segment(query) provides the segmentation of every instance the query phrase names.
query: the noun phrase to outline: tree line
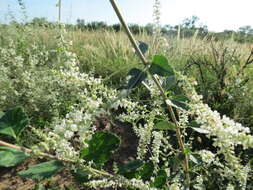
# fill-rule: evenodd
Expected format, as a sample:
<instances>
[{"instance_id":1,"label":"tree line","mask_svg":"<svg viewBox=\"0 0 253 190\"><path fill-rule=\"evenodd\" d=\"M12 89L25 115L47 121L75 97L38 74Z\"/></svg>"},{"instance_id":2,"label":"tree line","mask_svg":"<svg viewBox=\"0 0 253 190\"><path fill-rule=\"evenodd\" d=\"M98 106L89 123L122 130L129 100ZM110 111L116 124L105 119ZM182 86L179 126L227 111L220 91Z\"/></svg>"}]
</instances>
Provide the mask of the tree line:
<instances>
[{"instance_id":1,"label":"tree line","mask_svg":"<svg viewBox=\"0 0 253 190\"><path fill-rule=\"evenodd\" d=\"M196 35L201 38L209 36L219 40L233 39L235 41L242 43L253 43L253 29L250 25L240 27L237 31L231 30L225 30L222 32L213 32L209 31L207 26L203 24L199 23L199 18L196 16L192 16L191 18L187 18L183 20L181 24L173 26L171 25L167 25L161 26L160 32L164 35L171 36L171 37L178 36L179 32L181 37L186 38ZM112 30L118 32L122 30L121 24L116 24L108 25L107 23L100 21L87 22L83 19L77 19L76 24L65 24L66 28L70 30L80 30L84 31L89 30ZM49 22L46 18L42 17L41 18L35 17L29 22L25 23L25 25L29 25L35 27L40 27L53 28L57 26L56 22ZM129 24L130 31L135 34L139 34L145 32L151 35L154 33L154 28L155 28L154 24L147 24L143 26L136 24ZM13 20L11 23L13 25L20 26L21 24Z\"/></svg>"}]
</instances>

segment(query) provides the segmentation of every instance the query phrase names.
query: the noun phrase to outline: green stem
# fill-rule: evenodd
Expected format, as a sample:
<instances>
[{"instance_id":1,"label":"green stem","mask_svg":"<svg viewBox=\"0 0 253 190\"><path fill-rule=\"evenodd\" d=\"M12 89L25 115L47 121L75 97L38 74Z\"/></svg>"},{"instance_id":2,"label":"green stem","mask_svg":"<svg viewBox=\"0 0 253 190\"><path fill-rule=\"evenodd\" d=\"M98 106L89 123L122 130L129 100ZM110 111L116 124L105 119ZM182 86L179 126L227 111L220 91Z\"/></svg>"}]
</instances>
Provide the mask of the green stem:
<instances>
[{"instance_id":1,"label":"green stem","mask_svg":"<svg viewBox=\"0 0 253 190\"><path fill-rule=\"evenodd\" d=\"M0 146L4 146L12 148L23 151L24 152L29 153L29 154L33 152L34 151L25 147L14 145L0 140ZM89 167L86 166L82 166L82 170L83 169L87 170L96 175L102 175L108 177L113 177L115 176L107 172L99 170ZM74 160L66 159L59 158L53 155L41 152L40 153L39 151L38 156L42 156L48 158L60 161L67 163L75 163L75 161Z\"/></svg>"},{"instance_id":2,"label":"green stem","mask_svg":"<svg viewBox=\"0 0 253 190\"><path fill-rule=\"evenodd\" d=\"M115 1L116 0L110 0L111 4L121 23L132 45L137 53L137 54L141 60L143 65L149 65L149 64L138 46L135 39L134 38L120 11L118 6ZM176 133L177 138L179 146L182 152L184 152L185 147L182 138L180 127L177 120L174 112L172 106L166 103L168 109L172 119L176 126L177 126ZM184 167L186 178L188 188L190 185L189 165L189 160L188 155L185 155ZM153 75L151 75L160 92L163 97L165 102L166 102L167 98L166 94L165 93L159 80Z\"/></svg>"}]
</instances>

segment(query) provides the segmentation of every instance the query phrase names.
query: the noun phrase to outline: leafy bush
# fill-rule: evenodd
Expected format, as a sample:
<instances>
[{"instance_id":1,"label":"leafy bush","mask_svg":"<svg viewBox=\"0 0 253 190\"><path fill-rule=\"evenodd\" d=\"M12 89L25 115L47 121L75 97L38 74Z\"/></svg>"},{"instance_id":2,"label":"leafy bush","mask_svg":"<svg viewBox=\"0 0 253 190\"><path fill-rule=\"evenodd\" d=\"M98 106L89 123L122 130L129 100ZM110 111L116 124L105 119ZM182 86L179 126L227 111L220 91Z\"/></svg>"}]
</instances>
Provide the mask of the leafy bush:
<instances>
[{"instance_id":1,"label":"leafy bush","mask_svg":"<svg viewBox=\"0 0 253 190\"><path fill-rule=\"evenodd\" d=\"M253 53L251 50L248 56L236 47L229 46L224 42L215 42L211 41L205 46L205 50L195 51L191 55L185 68L185 73L189 73L189 75L197 76L198 83L200 84L198 91L203 95L204 101L208 103L212 108L218 110L220 113L225 114L250 127L252 123L252 111L253 106L251 100L253 93L251 89L252 83L250 75L250 71L253 60Z\"/></svg>"}]
</instances>

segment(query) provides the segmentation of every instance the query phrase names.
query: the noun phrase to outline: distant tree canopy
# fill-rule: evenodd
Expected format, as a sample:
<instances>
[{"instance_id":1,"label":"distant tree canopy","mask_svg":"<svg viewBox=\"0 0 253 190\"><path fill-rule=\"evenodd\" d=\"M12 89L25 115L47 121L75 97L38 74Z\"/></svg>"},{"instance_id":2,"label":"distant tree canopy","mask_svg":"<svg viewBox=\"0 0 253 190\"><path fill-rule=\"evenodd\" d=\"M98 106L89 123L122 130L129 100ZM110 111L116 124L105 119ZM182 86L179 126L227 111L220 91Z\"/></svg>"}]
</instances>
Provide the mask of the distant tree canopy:
<instances>
[{"instance_id":1,"label":"distant tree canopy","mask_svg":"<svg viewBox=\"0 0 253 190\"><path fill-rule=\"evenodd\" d=\"M36 26L46 26L50 24L45 17L42 17L38 18L40 17L36 17L34 18L33 18L31 22L29 24Z\"/></svg>"},{"instance_id":2,"label":"distant tree canopy","mask_svg":"<svg viewBox=\"0 0 253 190\"><path fill-rule=\"evenodd\" d=\"M246 26L240 27L238 30L238 32L242 33L240 34L249 35L253 35L253 28L250 27L252 26L247 25Z\"/></svg>"},{"instance_id":3,"label":"distant tree canopy","mask_svg":"<svg viewBox=\"0 0 253 190\"><path fill-rule=\"evenodd\" d=\"M161 27L161 33L168 36L177 36L180 29L180 36L184 38L192 37L192 36L196 35L201 38L208 35L213 37L218 40L232 39L238 42L243 43L253 43L253 28L249 25L244 26L240 27L237 31L229 30L225 30L222 32L216 33L218 32L212 32L208 31L208 27L205 25L199 22L201 20L197 16L193 16L185 19L178 25L173 26L171 25L165 25ZM89 30L112 30L118 32L122 30L122 28L120 24L107 25L107 23L101 21L87 22L83 19L77 19L76 24L66 24L66 28L72 30L84 30L82 31ZM25 25L30 25L36 27L40 27L53 28L57 26L56 22L50 22L44 17L35 17L29 22ZM151 35L154 31L154 24L150 24L144 25L146 26L141 26L137 24L129 24L129 28L134 34L138 34L144 32L145 32ZM18 26L23 25L14 20L10 25ZM1 25L2 27L6 27L5 25Z\"/></svg>"},{"instance_id":4,"label":"distant tree canopy","mask_svg":"<svg viewBox=\"0 0 253 190\"><path fill-rule=\"evenodd\" d=\"M183 28L190 29L192 29L196 28L196 25L199 20L200 19L196 16L192 16L191 18L187 18L183 20L182 24L181 24Z\"/></svg>"},{"instance_id":5,"label":"distant tree canopy","mask_svg":"<svg viewBox=\"0 0 253 190\"><path fill-rule=\"evenodd\" d=\"M192 18L188 18L184 20L180 26L182 34L185 37L189 37L193 36L196 31L197 29L199 33L201 35L206 35L208 31L207 26L205 25L197 25L199 20L199 18L195 16L190 17ZM119 24L107 25L106 23L102 22L94 22L86 23L85 20L81 19L77 19L77 23L76 25L78 29L85 30L90 30L107 29L111 29L117 32L121 30L121 25ZM135 34L137 34L142 32L146 32L151 35L154 31L154 24L149 24L142 26L135 24L129 24L129 27L131 31ZM164 34L171 35L177 35L177 31L179 27L179 25L174 26L168 25L166 25L161 28L161 32Z\"/></svg>"}]
</instances>

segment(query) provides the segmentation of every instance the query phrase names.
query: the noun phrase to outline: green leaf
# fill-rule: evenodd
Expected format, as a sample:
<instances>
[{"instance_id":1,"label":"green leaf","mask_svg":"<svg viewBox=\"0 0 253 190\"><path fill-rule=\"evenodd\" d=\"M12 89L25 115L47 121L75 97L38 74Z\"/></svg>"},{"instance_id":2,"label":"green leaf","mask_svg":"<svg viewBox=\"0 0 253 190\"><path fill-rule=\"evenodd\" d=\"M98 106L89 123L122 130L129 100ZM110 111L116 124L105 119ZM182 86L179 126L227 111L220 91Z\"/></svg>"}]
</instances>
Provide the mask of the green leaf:
<instances>
[{"instance_id":1,"label":"green leaf","mask_svg":"<svg viewBox=\"0 0 253 190\"><path fill-rule=\"evenodd\" d=\"M110 133L100 132L98 132L94 134L92 138L88 143L89 146L81 151L81 158L82 158L88 161L92 161L96 164L101 165L108 161L113 152L118 148L120 144L120 138Z\"/></svg>"},{"instance_id":2,"label":"green leaf","mask_svg":"<svg viewBox=\"0 0 253 190\"><path fill-rule=\"evenodd\" d=\"M187 110L188 108L188 102L189 100L186 96L182 95L176 95L175 97L174 95L171 99L171 102L177 106L183 109Z\"/></svg>"},{"instance_id":3,"label":"green leaf","mask_svg":"<svg viewBox=\"0 0 253 190\"><path fill-rule=\"evenodd\" d=\"M177 82L176 78L173 74L172 76L166 77L166 78L162 84L162 87L166 90L171 90L173 86L175 86Z\"/></svg>"},{"instance_id":4,"label":"green leaf","mask_svg":"<svg viewBox=\"0 0 253 190\"><path fill-rule=\"evenodd\" d=\"M200 168L204 168L205 166L205 165L200 154L198 153L191 153L189 157L190 163L189 161L190 167L191 169L192 167L192 171L197 171L198 169L198 172Z\"/></svg>"},{"instance_id":5,"label":"green leaf","mask_svg":"<svg viewBox=\"0 0 253 190\"><path fill-rule=\"evenodd\" d=\"M193 189L202 189L200 190L205 189L206 189L206 186L203 184L196 184L192 186L195 188Z\"/></svg>"},{"instance_id":6,"label":"green leaf","mask_svg":"<svg viewBox=\"0 0 253 190\"><path fill-rule=\"evenodd\" d=\"M28 117L21 107L17 107L8 111L1 117L0 122L0 133L14 137L16 139L22 131L29 123Z\"/></svg>"},{"instance_id":7,"label":"green leaf","mask_svg":"<svg viewBox=\"0 0 253 190\"><path fill-rule=\"evenodd\" d=\"M152 162L147 162L139 169L138 176L142 177L141 178L141 179L146 180L148 180L152 177L154 169L154 166Z\"/></svg>"},{"instance_id":8,"label":"green leaf","mask_svg":"<svg viewBox=\"0 0 253 190\"><path fill-rule=\"evenodd\" d=\"M165 171L164 170L160 170L158 173L156 178L155 179L154 184L153 182L152 186L157 188L161 188L166 184L167 180L167 175Z\"/></svg>"},{"instance_id":9,"label":"green leaf","mask_svg":"<svg viewBox=\"0 0 253 190\"><path fill-rule=\"evenodd\" d=\"M140 70L141 69L134 68L130 70L128 74L128 75L132 76L131 77L128 83L128 87L126 88L131 89L136 88L137 86L141 84L141 82L145 80L147 77L147 73Z\"/></svg>"},{"instance_id":10,"label":"green leaf","mask_svg":"<svg viewBox=\"0 0 253 190\"><path fill-rule=\"evenodd\" d=\"M134 160L120 166L119 169L118 174L122 175L127 178L129 179L136 178L140 178L143 180L148 180L152 177L154 169L154 166L152 162L148 162L144 163L143 161L138 160Z\"/></svg>"},{"instance_id":11,"label":"green leaf","mask_svg":"<svg viewBox=\"0 0 253 190\"><path fill-rule=\"evenodd\" d=\"M176 130L177 127L176 126L174 123L167 121L160 121L162 122L158 122L154 127L154 129L161 130Z\"/></svg>"},{"instance_id":12,"label":"green leaf","mask_svg":"<svg viewBox=\"0 0 253 190\"><path fill-rule=\"evenodd\" d=\"M16 140L16 135L13 129L11 128L13 127L9 127L9 125L3 122L0 122L0 134L2 134L14 137Z\"/></svg>"},{"instance_id":13,"label":"green leaf","mask_svg":"<svg viewBox=\"0 0 253 190\"><path fill-rule=\"evenodd\" d=\"M194 157L191 153L189 156L189 158L193 163L198 164L199 163L197 159L196 157L195 159L195 155Z\"/></svg>"},{"instance_id":14,"label":"green leaf","mask_svg":"<svg viewBox=\"0 0 253 190\"><path fill-rule=\"evenodd\" d=\"M252 169L253 166L253 158L249 160L249 163Z\"/></svg>"},{"instance_id":15,"label":"green leaf","mask_svg":"<svg viewBox=\"0 0 253 190\"><path fill-rule=\"evenodd\" d=\"M30 156L28 156L22 151L15 149L7 147L0 146L0 166L7 167L9 167L17 165L17 164L22 162L28 158Z\"/></svg>"},{"instance_id":16,"label":"green leaf","mask_svg":"<svg viewBox=\"0 0 253 190\"><path fill-rule=\"evenodd\" d=\"M119 169L118 174L122 175L129 179L134 178L136 177L137 171L137 170L143 166L143 162L139 160L134 160L132 161L131 161L127 163L120 166Z\"/></svg>"},{"instance_id":17,"label":"green leaf","mask_svg":"<svg viewBox=\"0 0 253 190\"><path fill-rule=\"evenodd\" d=\"M195 127L199 128L201 125L194 120L190 122L189 125L191 127Z\"/></svg>"},{"instance_id":18,"label":"green leaf","mask_svg":"<svg viewBox=\"0 0 253 190\"><path fill-rule=\"evenodd\" d=\"M141 51L143 55L147 52L149 47L148 44L145 43L141 41L137 41L138 46Z\"/></svg>"},{"instance_id":19,"label":"green leaf","mask_svg":"<svg viewBox=\"0 0 253 190\"><path fill-rule=\"evenodd\" d=\"M29 167L29 169L24 171L18 172L18 175L28 178L35 179L39 180L40 179L50 178L51 177L55 174L60 170L64 168L64 166L62 162L58 161L48 161L50 162L46 162L36 165L32 165L34 166Z\"/></svg>"},{"instance_id":20,"label":"green leaf","mask_svg":"<svg viewBox=\"0 0 253 190\"><path fill-rule=\"evenodd\" d=\"M0 119L4 114L4 112L0 111Z\"/></svg>"},{"instance_id":21,"label":"green leaf","mask_svg":"<svg viewBox=\"0 0 253 190\"><path fill-rule=\"evenodd\" d=\"M89 181L89 173L90 172L79 169L77 169L77 171L73 173L74 178L78 184L79 183L82 184Z\"/></svg>"},{"instance_id":22,"label":"green leaf","mask_svg":"<svg viewBox=\"0 0 253 190\"><path fill-rule=\"evenodd\" d=\"M156 55L153 57L153 61L149 69L150 73L152 74L156 74L160 76L167 77L173 75L174 75L174 71L172 67L168 64L168 61L166 57L160 55Z\"/></svg>"},{"instance_id":23,"label":"green leaf","mask_svg":"<svg viewBox=\"0 0 253 190\"><path fill-rule=\"evenodd\" d=\"M192 129L199 133L204 134L208 134L211 132L205 129L200 128L192 127Z\"/></svg>"}]
</instances>

